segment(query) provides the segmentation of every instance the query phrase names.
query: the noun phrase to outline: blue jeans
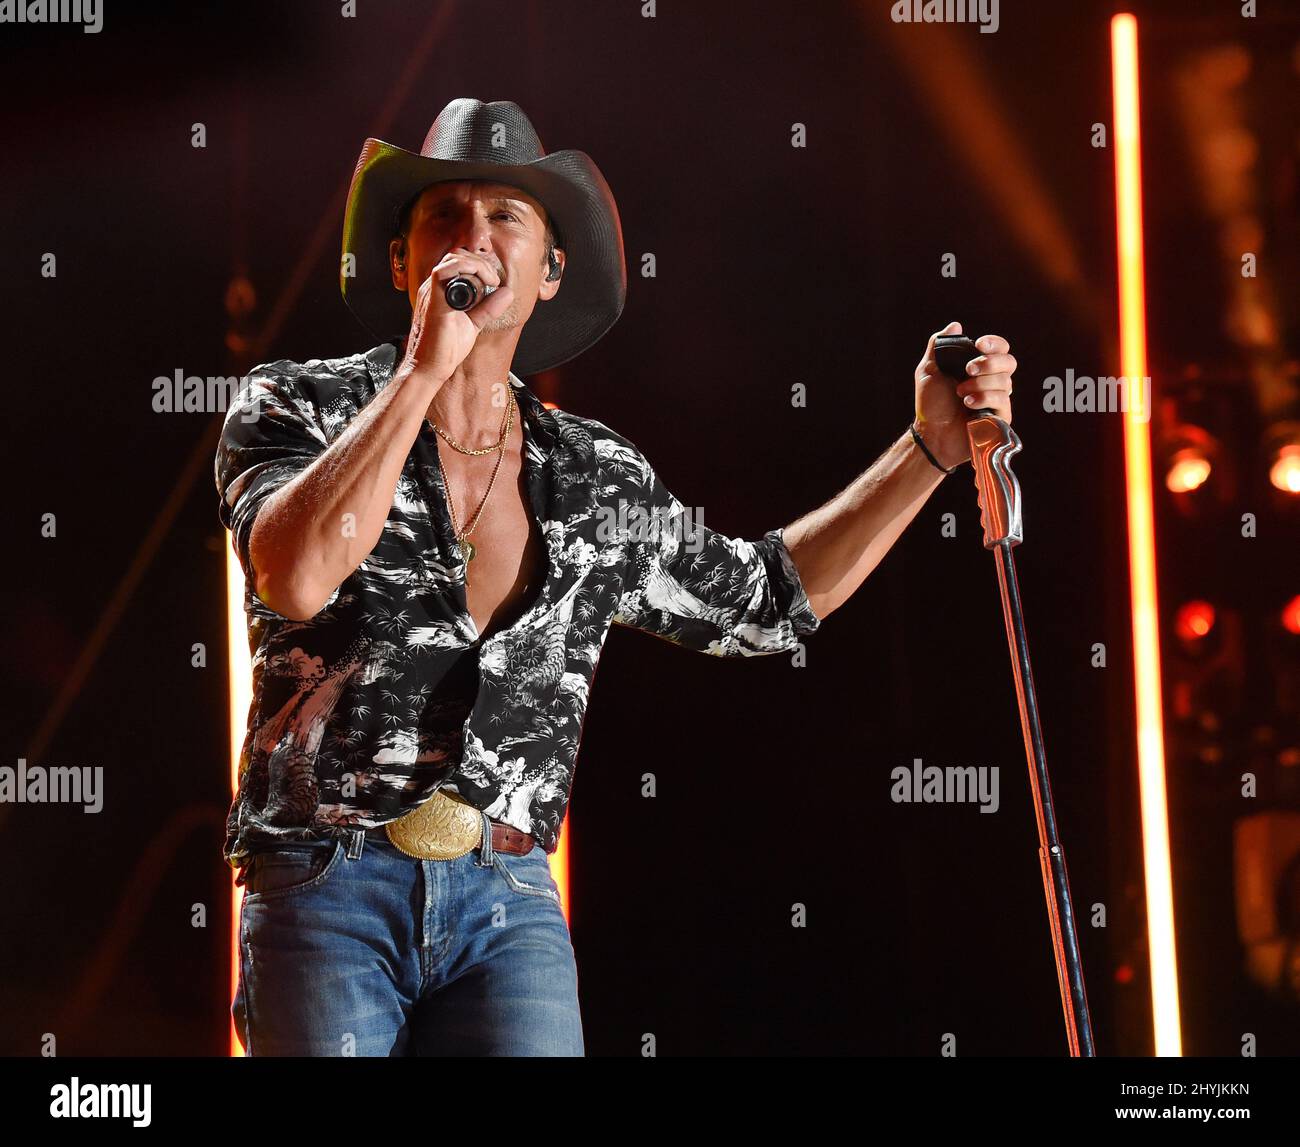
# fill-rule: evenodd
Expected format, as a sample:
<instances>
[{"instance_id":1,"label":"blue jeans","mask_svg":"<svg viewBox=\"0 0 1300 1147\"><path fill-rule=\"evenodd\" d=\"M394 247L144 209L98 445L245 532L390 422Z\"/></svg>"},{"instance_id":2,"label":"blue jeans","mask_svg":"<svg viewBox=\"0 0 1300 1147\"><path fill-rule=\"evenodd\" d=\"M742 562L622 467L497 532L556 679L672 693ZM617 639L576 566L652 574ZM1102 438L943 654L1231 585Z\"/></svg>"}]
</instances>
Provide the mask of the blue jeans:
<instances>
[{"instance_id":1,"label":"blue jeans","mask_svg":"<svg viewBox=\"0 0 1300 1147\"><path fill-rule=\"evenodd\" d=\"M584 1056L574 951L545 851L538 844L526 855L497 852L491 848L490 821L484 816L484 842L455 860L420 860L403 854L383 836L352 829L343 839L282 846L260 855L244 892L240 924L240 972L231 1014L249 1056Z\"/></svg>"}]
</instances>

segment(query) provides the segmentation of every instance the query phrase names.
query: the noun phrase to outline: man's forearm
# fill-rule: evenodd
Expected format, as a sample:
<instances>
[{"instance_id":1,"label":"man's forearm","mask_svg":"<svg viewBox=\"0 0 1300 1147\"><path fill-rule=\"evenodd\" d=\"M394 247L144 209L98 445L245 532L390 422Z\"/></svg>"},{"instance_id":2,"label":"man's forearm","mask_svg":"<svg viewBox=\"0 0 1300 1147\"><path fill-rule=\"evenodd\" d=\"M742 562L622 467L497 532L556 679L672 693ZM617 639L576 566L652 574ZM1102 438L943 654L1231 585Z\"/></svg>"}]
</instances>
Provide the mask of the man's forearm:
<instances>
[{"instance_id":1,"label":"man's forearm","mask_svg":"<svg viewBox=\"0 0 1300 1147\"><path fill-rule=\"evenodd\" d=\"M392 506L397 482L436 389L418 375L401 372L363 408L333 444L305 470L268 497L258 511L248 544L258 596L272 609L296 620L306 620L318 613L336 587L359 566L378 541Z\"/></svg>"},{"instance_id":2,"label":"man's forearm","mask_svg":"<svg viewBox=\"0 0 1300 1147\"><path fill-rule=\"evenodd\" d=\"M909 432L905 432L872 466L830 501L786 526L783 535L815 614L822 619L844 603L875 568L944 477L916 445Z\"/></svg>"}]
</instances>

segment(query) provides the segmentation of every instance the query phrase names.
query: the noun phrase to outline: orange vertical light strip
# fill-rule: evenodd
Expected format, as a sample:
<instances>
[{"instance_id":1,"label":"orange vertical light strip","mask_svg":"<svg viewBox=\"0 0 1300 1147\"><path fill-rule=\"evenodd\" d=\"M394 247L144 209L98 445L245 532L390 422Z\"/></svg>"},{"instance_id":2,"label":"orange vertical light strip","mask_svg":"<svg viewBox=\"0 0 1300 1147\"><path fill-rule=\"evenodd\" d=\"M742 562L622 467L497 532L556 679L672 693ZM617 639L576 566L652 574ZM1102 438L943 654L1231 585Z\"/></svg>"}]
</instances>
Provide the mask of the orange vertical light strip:
<instances>
[{"instance_id":1,"label":"orange vertical light strip","mask_svg":"<svg viewBox=\"0 0 1300 1147\"><path fill-rule=\"evenodd\" d=\"M561 824L561 837L556 849L548 858L552 876L556 882L561 898L561 906L567 924L571 925L569 900L568 818L567 813Z\"/></svg>"},{"instance_id":2,"label":"orange vertical light strip","mask_svg":"<svg viewBox=\"0 0 1300 1147\"><path fill-rule=\"evenodd\" d=\"M238 788L238 766L251 698L251 660L249 652L244 608L245 578L227 531L226 535L227 611L230 716L230 735L229 750L231 795L233 800ZM238 935L243 888L234 884L231 874L230 997L232 1002L238 985L239 951ZM230 1030L230 1056L241 1057L245 1054L231 1018Z\"/></svg>"},{"instance_id":3,"label":"orange vertical light strip","mask_svg":"<svg viewBox=\"0 0 1300 1147\"><path fill-rule=\"evenodd\" d=\"M551 873L561 897L561 906L567 924L571 926L569 898L569 836L568 815L567 810L560 826L560 841L556 849L548 858ZM542 406L550 411L559 409L556 403L542 400Z\"/></svg>"},{"instance_id":4,"label":"orange vertical light strip","mask_svg":"<svg viewBox=\"0 0 1300 1147\"><path fill-rule=\"evenodd\" d=\"M1124 425L1138 760L1155 1053L1158 1057L1182 1055L1163 735L1158 628L1152 470L1149 425L1151 410L1142 406L1147 389L1140 381L1147 377L1140 150L1140 122L1136 18L1131 13L1117 14L1111 21L1120 321L1120 358L1129 398Z\"/></svg>"}]
</instances>

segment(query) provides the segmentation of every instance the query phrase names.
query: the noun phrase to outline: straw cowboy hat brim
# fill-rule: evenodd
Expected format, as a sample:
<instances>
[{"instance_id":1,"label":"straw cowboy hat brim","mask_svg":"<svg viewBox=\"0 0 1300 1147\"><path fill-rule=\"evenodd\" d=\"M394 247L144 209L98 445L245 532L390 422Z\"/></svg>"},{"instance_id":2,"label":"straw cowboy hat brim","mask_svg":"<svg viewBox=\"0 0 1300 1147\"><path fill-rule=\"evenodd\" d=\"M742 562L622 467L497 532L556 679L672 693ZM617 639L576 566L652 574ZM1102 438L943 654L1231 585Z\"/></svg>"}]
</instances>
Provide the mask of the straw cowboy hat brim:
<instances>
[{"instance_id":1,"label":"straw cowboy hat brim","mask_svg":"<svg viewBox=\"0 0 1300 1147\"><path fill-rule=\"evenodd\" d=\"M595 163L582 151L566 150L545 154L527 116L511 102L461 99L452 101L435 120L418 155L376 138L366 139L352 179L345 210L340 285L344 299L360 321L381 341L401 337L410 329L411 307L407 295L393 287L388 249L397 227L397 211L415 194L433 182L483 180L520 187L542 203L558 231L556 239L566 258L560 289L552 300L538 301L522 332L511 367L517 375L533 374L568 361L597 341L619 319L626 297L626 272L620 221L613 195Z\"/></svg>"}]
</instances>

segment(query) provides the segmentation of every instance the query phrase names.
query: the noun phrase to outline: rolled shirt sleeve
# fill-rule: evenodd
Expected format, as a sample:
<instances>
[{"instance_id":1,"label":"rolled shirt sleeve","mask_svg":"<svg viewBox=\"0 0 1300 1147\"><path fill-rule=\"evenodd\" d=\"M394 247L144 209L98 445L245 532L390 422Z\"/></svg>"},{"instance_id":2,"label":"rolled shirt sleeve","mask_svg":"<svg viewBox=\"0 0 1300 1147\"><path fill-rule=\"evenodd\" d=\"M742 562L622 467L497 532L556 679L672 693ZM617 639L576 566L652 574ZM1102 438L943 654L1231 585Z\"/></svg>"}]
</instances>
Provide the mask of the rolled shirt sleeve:
<instances>
[{"instance_id":1,"label":"rolled shirt sleeve","mask_svg":"<svg viewBox=\"0 0 1300 1147\"><path fill-rule=\"evenodd\" d=\"M639 503L628 516L628 557L621 596L613 623L645 631L687 648L717 656L755 656L789 651L820 627L783 536L783 528L769 529L758 542L729 537L702 524L664 485L648 462L644 465L646 478Z\"/></svg>"},{"instance_id":2,"label":"rolled shirt sleeve","mask_svg":"<svg viewBox=\"0 0 1300 1147\"><path fill-rule=\"evenodd\" d=\"M303 399L292 382L292 363L283 360L254 367L226 414L215 459L214 474L219 500L218 517L229 532L250 592L256 596L249 552L252 525L258 511L269 496L304 470L329 447L326 436L314 419L311 404ZM337 587L328 604L337 598Z\"/></svg>"}]
</instances>

